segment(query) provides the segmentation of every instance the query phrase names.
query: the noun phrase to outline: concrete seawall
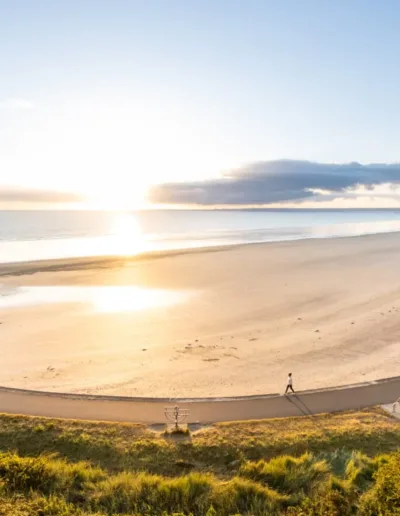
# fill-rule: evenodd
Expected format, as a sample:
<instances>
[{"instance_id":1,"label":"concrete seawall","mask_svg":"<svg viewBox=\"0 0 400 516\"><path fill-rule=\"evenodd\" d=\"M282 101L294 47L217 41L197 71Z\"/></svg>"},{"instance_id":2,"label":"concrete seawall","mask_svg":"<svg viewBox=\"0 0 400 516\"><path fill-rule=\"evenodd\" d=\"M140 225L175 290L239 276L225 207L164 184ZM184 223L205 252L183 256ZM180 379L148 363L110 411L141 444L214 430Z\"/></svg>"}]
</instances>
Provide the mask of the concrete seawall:
<instances>
[{"instance_id":1,"label":"concrete seawall","mask_svg":"<svg viewBox=\"0 0 400 516\"><path fill-rule=\"evenodd\" d=\"M214 422L296 416L365 408L371 406L394 402L400 395L400 376L366 383L333 388L304 391L286 396L277 394L228 398L179 399L157 398L140 398L80 395L52 393L0 387L0 412L38 416L90 420L132 422L149 424L165 422L164 408L178 403L180 407L190 409L188 422L210 423Z\"/></svg>"}]
</instances>

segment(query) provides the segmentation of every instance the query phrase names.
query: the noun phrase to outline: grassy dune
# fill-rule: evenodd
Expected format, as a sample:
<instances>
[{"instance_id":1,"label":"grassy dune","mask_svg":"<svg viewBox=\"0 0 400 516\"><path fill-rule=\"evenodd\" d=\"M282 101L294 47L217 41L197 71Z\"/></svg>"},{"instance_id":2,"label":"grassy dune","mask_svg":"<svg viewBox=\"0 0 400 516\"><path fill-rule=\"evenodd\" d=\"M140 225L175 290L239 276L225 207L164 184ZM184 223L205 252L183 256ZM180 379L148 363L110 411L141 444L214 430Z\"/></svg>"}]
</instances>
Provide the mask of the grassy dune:
<instances>
[{"instance_id":1,"label":"grassy dune","mask_svg":"<svg viewBox=\"0 0 400 516\"><path fill-rule=\"evenodd\" d=\"M182 437L168 437L139 425L87 422L0 415L0 515L108 515L119 514L166 515L179 514L199 516L247 514L252 515L284 514L293 515L400 514L400 451L400 424L379 410L299 418L219 424Z\"/></svg>"}]
</instances>

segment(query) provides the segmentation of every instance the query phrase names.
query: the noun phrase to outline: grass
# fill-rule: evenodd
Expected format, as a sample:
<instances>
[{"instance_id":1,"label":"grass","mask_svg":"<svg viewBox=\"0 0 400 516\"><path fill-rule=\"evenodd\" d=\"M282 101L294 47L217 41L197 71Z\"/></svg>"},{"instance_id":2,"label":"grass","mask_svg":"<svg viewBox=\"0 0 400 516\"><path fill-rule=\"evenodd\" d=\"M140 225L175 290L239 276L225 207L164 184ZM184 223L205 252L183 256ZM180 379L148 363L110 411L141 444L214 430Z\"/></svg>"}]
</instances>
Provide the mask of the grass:
<instances>
[{"instance_id":1,"label":"grass","mask_svg":"<svg viewBox=\"0 0 400 516\"><path fill-rule=\"evenodd\" d=\"M23 515L112 515L135 514L164 516L175 514L202 516L289 514L293 515L400 514L400 452L400 425L380 409L308 417L218 424L199 431L178 436L158 434L141 425L60 420L22 416L0 415L0 516Z\"/></svg>"},{"instance_id":2,"label":"grass","mask_svg":"<svg viewBox=\"0 0 400 516\"><path fill-rule=\"evenodd\" d=\"M373 456L395 450L400 443L400 426L380 409L307 417L218 424L177 439L154 433L142 425L88 422L7 415L0 415L0 450L12 450L23 456L36 456L43 453L55 453L72 461L86 460L111 472L131 470L145 470L154 474L173 475L181 472L182 463L194 465L197 471L212 472L218 475L231 475L232 471L238 471L243 460L267 459L282 455L299 456L306 452L312 452L317 455L334 452L338 449L359 450L369 456Z\"/></svg>"},{"instance_id":3,"label":"grass","mask_svg":"<svg viewBox=\"0 0 400 516\"><path fill-rule=\"evenodd\" d=\"M300 457L284 456L279 456L268 461L262 460L255 462L248 461L243 464L240 470L240 475L279 490L283 490L285 493L292 494L298 493L299 491L308 492L312 491L314 485L322 482L326 480L331 471L326 461L317 459L310 453L306 453Z\"/></svg>"}]
</instances>

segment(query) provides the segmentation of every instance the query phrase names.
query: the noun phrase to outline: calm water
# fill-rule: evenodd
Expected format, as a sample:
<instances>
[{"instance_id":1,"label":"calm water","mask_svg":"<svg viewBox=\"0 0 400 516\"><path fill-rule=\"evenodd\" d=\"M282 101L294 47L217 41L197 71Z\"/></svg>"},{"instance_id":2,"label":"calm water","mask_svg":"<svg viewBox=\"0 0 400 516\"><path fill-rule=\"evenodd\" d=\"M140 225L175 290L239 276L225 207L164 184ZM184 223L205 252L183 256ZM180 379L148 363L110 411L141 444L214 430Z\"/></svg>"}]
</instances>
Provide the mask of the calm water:
<instances>
[{"instance_id":1,"label":"calm water","mask_svg":"<svg viewBox=\"0 0 400 516\"><path fill-rule=\"evenodd\" d=\"M23 306L28 306L40 304L71 303L79 303L88 305L92 311L108 313L113 312L127 312L145 310L179 303L184 301L189 296L189 292L142 288L130 286L54 286L32 287L20 287L6 288L0 284L0 309L8 309Z\"/></svg>"},{"instance_id":2,"label":"calm water","mask_svg":"<svg viewBox=\"0 0 400 516\"><path fill-rule=\"evenodd\" d=\"M8 262L71 257L128 254L159 250L178 249L257 242L277 241L310 238L323 238L400 231L400 210L335 210L273 210L207 211L161 210L124 213L115 212L11 211L0 211L0 262Z\"/></svg>"}]
</instances>

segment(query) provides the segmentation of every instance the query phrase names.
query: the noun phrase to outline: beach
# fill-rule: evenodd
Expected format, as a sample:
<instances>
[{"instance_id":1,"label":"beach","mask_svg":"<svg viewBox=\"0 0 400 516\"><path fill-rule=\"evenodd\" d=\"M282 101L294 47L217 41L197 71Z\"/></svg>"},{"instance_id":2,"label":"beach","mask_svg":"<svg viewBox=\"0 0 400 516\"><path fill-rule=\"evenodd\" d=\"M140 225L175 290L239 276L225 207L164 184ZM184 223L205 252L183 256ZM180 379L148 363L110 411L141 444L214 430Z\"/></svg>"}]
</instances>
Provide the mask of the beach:
<instances>
[{"instance_id":1,"label":"beach","mask_svg":"<svg viewBox=\"0 0 400 516\"><path fill-rule=\"evenodd\" d=\"M74 393L138 396L186 397L235 396L284 392L288 371L293 373L294 387L302 390L363 382L399 375L400 365L400 233L381 235L259 244L159 253L129 258L85 258L0 265L0 282L3 293L13 289L53 286L109 287L126 286L182 293L182 299L177 302L131 311L98 311L89 309L86 303L70 301L0 308L0 385L17 388Z\"/></svg>"}]
</instances>

